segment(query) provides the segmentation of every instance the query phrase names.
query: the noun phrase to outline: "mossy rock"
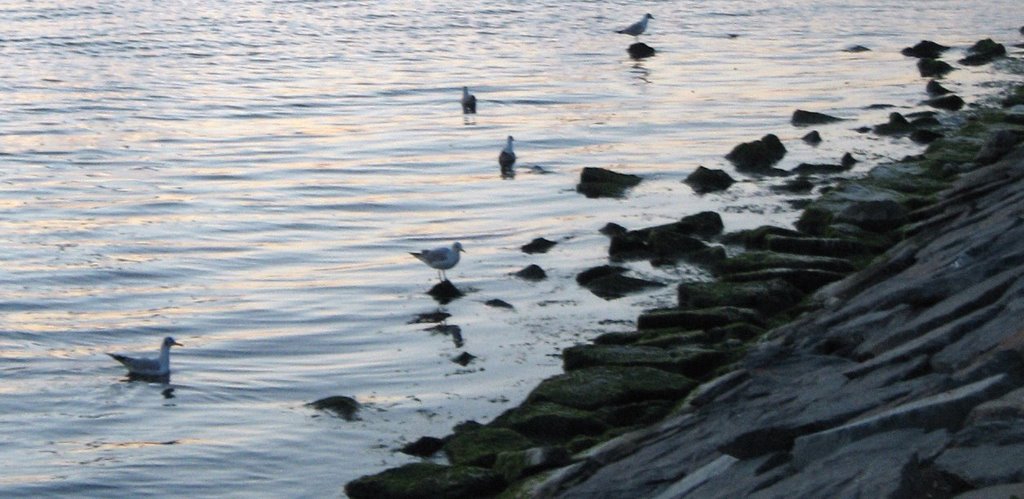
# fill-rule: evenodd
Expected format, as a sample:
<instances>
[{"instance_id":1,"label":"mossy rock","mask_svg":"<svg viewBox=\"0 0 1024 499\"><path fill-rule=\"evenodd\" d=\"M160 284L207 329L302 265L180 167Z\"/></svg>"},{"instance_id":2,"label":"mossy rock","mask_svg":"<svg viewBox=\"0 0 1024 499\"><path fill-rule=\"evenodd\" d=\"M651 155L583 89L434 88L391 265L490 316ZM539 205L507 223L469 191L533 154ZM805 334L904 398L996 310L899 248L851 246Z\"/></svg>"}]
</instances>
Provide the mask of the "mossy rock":
<instances>
[{"instance_id":1,"label":"mossy rock","mask_svg":"<svg viewBox=\"0 0 1024 499\"><path fill-rule=\"evenodd\" d=\"M528 395L527 402L537 402L548 401L575 408L591 410L610 406L655 399L680 399L696 386L696 382L684 376L648 367L614 367L602 366L576 370L544 380Z\"/></svg>"},{"instance_id":2,"label":"mossy rock","mask_svg":"<svg viewBox=\"0 0 1024 499\"><path fill-rule=\"evenodd\" d=\"M444 446L443 450L453 464L490 467L499 453L509 451L521 450L534 446L534 442L525 436L511 429L485 426L474 429L457 433L448 439Z\"/></svg>"},{"instance_id":3,"label":"mossy rock","mask_svg":"<svg viewBox=\"0 0 1024 499\"><path fill-rule=\"evenodd\" d=\"M656 401L648 401L605 408L598 411L609 425L619 429L615 432L622 432L620 430L653 424L661 420L670 413L676 404L675 400L658 400Z\"/></svg>"},{"instance_id":4,"label":"mossy rock","mask_svg":"<svg viewBox=\"0 0 1024 499\"><path fill-rule=\"evenodd\" d=\"M766 238L771 235L778 235L792 237L804 237L807 235L795 230L774 226L763 226L753 229L743 230L724 234L721 239L724 243L728 244L741 245L748 249L764 249L766 246Z\"/></svg>"},{"instance_id":5,"label":"mossy rock","mask_svg":"<svg viewBox=\"0 0 1024 499\"><path fill-rule=\"evenodd\" d=\"M640 366L651 367L688 376L692 378L699 378L726 361L727 355L719 350L695 347L686 347L667 349L653 346L633 345L577 345L563 350L564 368L569 371L597 366L624 366L631 367Z\"/></svg>"},{"instance_id":6,"label":"mossy rock","mask_svg":"<svg viewBox=\"0 0 1024 499\"><path fill-rule=\"evenodd\" d=\"M357 415L361 406L355 399L347 396L330 396L312 402L306 405L315 409L330 412L347 421L353 421L358 419Z\"/></svg>"},{"instance_id":7,"label":"mossy rock","mask_svg":"<svg viewBox=\"0 0 1024 499\"><path fill-rule=\"evenodd\" d=\"M353 499L431 499L440 497L451 498L473 498L493 496L502 491L506 485L505 480L498 474L488 469L466 466L448 466L431 463L411 463L400 467L389 469L379 474L364 476L345 485L345 493Z\"/></svg>"},{"instance_id":8,"label":"mossy rock","mask_svg":"<svg viewBox=\"0 0 1024 499\"><path fill-rule=\"evenodd\" d=\"M770 251L748 251L722 261L713 268L719 275L754 271L775 268L814 269L842 272L851 272L857 269L855 265L850 259L821 256L774 252ZM679 289L685 286L698 286L694 284L682 284ZM686 306L682 300L681 294L680 306ZM726 294L729 290L721 290L721 294ZM739 289L738 293L745 293ZM693 304L689 306L699 306Z\"/></svg>"},{"instance_id":9,"label":"mossy rock","mask_svg":"<svg viewBox=\"0 0 1024 499\"><path fill-rule=\"evenodd\" d=\"M666 328L672 327L703 330L721 326L736 322L747 322L755 324L762 324L764 320L761 314L749 308L726 306L697 309L665 308L644 311L638 318L637 325L639 330Z\"/></svg>"},{"instance_id":10,"label":"mossy rock","mask_svg":"<svg viewBox=\"0 0 1024 499\"><path fill-rule=\"evenodd\" d=\"M843 279L847 274L843 273L812 269L792 269L778 268L751 272L726 275L723 279L728 282L741 283L755 281L763 281L779 279L786 281L804 293L809 293L827 284Z\"/></svg>"},{"instance_id":11,"label":"mossy rock","mask_svg":"<svg viewBox=\"0 0 1024 499\"><path fill-rule=\"evenodd\" d=\"M579 435L597 435L607 430L607 426L590 411L566 406L550 402L526 403L508 410L497 417L491 424L496 427L510 428L534 439L545 442L563 442Z\"/></svg>"},{"instance_id":12,"label":"mossy rock","mask_svg":"<svg viewBox=\"0 0 1024 499\"><path fill-rule=\"evenodd\" d=\"M822 256L836 258L852 258L872 252L871 247L859 240L842 238L814 237L793 238L782 236L768 236L767 241L767 249L778 252L812 256Z\"/></svg>"},{"instance_id":13,"label":"mossy rock","mask_svg":"<svg viewBox=\"0 0 1024 499\"><path fill-rule=\"evenodd\" d=\"M744 307L756 310L767 317L785 310L799 303L805 294L787 281L780 279L739 283L726 283L717 281L709 283L683 283L678 288L679 307L684 308L704 308L724 306ZM848 263L844 259L839 261Z\"/></svg>"},{"instance_id":14,"label":"mossy rock","mask_svg":"<svg viewBox=\"0 0 1024 499\"><path fill-rule=\"evenodd\" d=\"M493 469L504 477L507 481L511 482L536 473L549 469L564 466L571 462L571 456L568 450L563 447L555 446L538 447L516 451L500 453L495 462Z\"/></svg>"}]
</instances>

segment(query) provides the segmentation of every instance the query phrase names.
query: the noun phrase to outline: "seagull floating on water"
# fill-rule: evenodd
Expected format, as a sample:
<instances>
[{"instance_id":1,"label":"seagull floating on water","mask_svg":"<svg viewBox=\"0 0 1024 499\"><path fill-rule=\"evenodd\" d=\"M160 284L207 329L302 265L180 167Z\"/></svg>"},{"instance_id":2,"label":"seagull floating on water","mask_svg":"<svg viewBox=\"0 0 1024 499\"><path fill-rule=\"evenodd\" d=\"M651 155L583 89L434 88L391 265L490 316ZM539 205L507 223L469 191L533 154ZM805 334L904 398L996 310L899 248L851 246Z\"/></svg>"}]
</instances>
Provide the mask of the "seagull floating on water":
<instances>
[{"instance_id":1,"label":"seagull floating on water","mask_svg":"<svg viewBox=\"0 0 1024 499\"><path fill-rule=\"evenodd\" d=\"M513 137L508 135L506 145L499 154L498 161L503 174L506 174L510 172L516 160L516 156L513 147Z\"/></svg>"},{"instance_id":2,"label":"seagull floating on water","mask_svg":"<svg viewBox=\"0 0 1024 499\"><path fill-rule=\"evenodd\" d=\"M460 260L459 252L465 252L460 242L454 242L451 247L442 247L411 253L410 254L418 259L432 268L437 269L439 273L439 279L447 280L445 270L453 268Z\"/></svg>"},{"instance_id":3,"label":"seagull floating on water","mask_svg":"<svg viewBox=\"0 0 1024 499\"><path fill-rule=\"evenodd\" d=\"M646 13L641 20L623 29L616 31L617 33L630 35L636 37L645 32L650 19L654 19L650 13Z\"/></svg>"},{"instance_id":4,"label":"seagull floating on water","mask_svg":"<svg viewBox=\"0 0 1024 499\"><path fill-rule=\"evenodd\" d=\"M468 92L468 87L464 86L463 89L463 93L461 101L462 108L464 114L476 114L476 97Z\"/></svg>"},{"instance_id":5,"label":"seagull floating on water","mask_svg":"<svg viewBox=\"0 0 1024 499\"><path fill-rule=\"evenodd\" d=\"M156 378L169 376L170 372L170 350L171 346L184 346L168 336L163 339L158 358L138 358L115 354L108 354L127 368L130 377L151 378Z\"/></svg>"}]
</instances>

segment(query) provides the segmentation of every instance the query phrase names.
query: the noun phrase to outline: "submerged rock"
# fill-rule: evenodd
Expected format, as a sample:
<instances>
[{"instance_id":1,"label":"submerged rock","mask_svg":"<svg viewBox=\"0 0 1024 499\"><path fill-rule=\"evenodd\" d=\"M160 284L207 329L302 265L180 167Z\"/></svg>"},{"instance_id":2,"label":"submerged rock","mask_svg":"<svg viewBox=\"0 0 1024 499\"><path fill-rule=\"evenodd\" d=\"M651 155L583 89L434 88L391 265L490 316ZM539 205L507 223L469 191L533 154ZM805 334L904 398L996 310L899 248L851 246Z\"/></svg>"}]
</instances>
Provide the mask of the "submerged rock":
<instances>
[{"instance_id":1,"label":"submerged rock","mask_svg":"<svg viewBox=\"0 0 1024 499\"><path fill-rule=\"evenodd\" d=\"M802 137L803 141L811 145L819 145L822 141L822 137L818 131L815 130L808 133Z\"/></svg>"},{"instance_id":2,"label":"submerged rock","mask_svg":"<svg viewBox=\"0 0 1024 499\"><path fill-rule=\"evenodd\" d=\"M960 63L966 65L974 66L986 64L999 57L1006 56L1006 50L1005 46L990 39L985 39L977 42L968 49L968 56L958 61Z\"/></svg>"},{"instance_id":3,"label":"submerged rock","mask_svg":"<svg viewBox=\"0 0 1024 499\"><path fill-rule=\"evenodd\" d=\"M761 173L775 173L770 168L776 163L783 158L787 151L777 136L773 134L768 134L758 140L737 145L725 157L739 169Z\"/></svg>"},{"instance_id":4,"label":"submerged rock","mask_svg":"<svg viewBox=\"0 0 1024 499\"><path fill-rule=\"evenodd\" d=\"M930 80L926 86L926 91L928 94L936 96L950 94L952 92L941 85L938 81L934 80Z\"/></svg>"},{"instance_id":5,"label":"submerged rock","mask_svg":"<svg viewBox=\"0 0 1024 499\"><path fill-rule=\"evenodd\" d=\"M665 286L663 283L621 275L627 269L605 265L592 268L577 275L576 279L579 284L598 296L607 300L619 298L646 289Z\"/></svg>"},{"instance_id":6,"label":"submerged rock","mask_svg":"<svg viewBox=\"0 0 1024 499\"><path fill-rule=\"evenodd\" d=\"M932 41L926 40L922 40L916 45L902 49L901 53L906 56L927 59L935 59L941 56L942 53L950 48Z\"/></svg>"},{"instance_id":7,"label":"submerged rock","mask_svg":"<svg viewBox=\"0 0 1024 499\"><path fill-rule=\"evenodd\" d=\"M725 170L715 169L714 170L699 166L696 170L687 177L684 182L689 185L699 194L704 194L710 192L720 191L728 189L735 181Z\"/></svg>"},{"instance_id":8,"label":"submerged rock","mask_svg":"<svg viewBox=\"0 0 1024 499\"><path fill-rule=\"evenodd\" d=\"M306 405L317 410L328 411L347 421L353 421L358 419L357 414L360 408L360 404L353 398L346 396L330 396L312 402Z\"/></svg>"},{"instance_id":9,"label":"submerged rock","mask_svg":"<svg viewBox=\"0 0 1024 499\"><path fill-rule=\"evenodd\" d=\"M514 309L513 305L503 300L499 299L492 299L485 302L485 305L496 308Z\"/></svg>"},{"instance_id":10,"label":"submerged rock","mask_svg":"<svg viewBox=\"0 0 1024 499\"><path fill-rule=\"evenodd\" d=\"M535 264L532 264L515 273L515 276L525 280L536 281L543 280L547 278L546 272L539 266Z\"/></svg>"},{"instance_id":11,"label":"submerged rock","mask_svg":"<svg viewBox=\"0 0 1024 499\"><path fill-rule=\"evenodd\" d=\"M915 128L903 115L897 112L894 112L889 114L889 121L883 124L875 125L872 130L879 135L905 135L911 133Z\"/></svg>"},{"instance_id":12,"label":"submerged rock","mask_svg":"<svg viewBox=\"0 0 1024 499\"><path fill-rule=\"evenodd\" d=\"M541 253L545 253L552 247L558 243L543 238L536 238L528 244L522 246L521 249L524 253L530 254Z\"/></svg>"},{"instance_id":13,"label":"submerged rock","mask_svg":"<svg viewBox=\"0 0 1024 499\"><path fill-rule=\"evenodd\" d=\"M950 94L926 100L924 103L929 106L941 109L951 110L955 111L961 109L965 103L963 99L956 95Z\"/></svg>"},{"instance_id":14,"label":"submerged rock","mask_svg":"<svg viewBox=\"0 0 1024 499\"><path fill-rule=\"evenodd\" d=\"M638 42L630 45L627 49L627 51L631 58L636 59L642 59L654 56L656 52L655 49L642 42Z\"/></svg>"},{"instance_id":15,"label":"submerged rock","mask_svg":"<svg viewBox=\"0 0 1024 499\"><path fill-rule=\"evenodd\" d=\"M580 180L575 189L589 198L606 197L622 197L626 190L637 185L641 182L641 177L629 174L623 174L602 168L586 167L581 172Z\"/></svg>"},{"instance_id":16,"label":"submerged rock","mask_svg":"<svg viewBox=\"0 0 1024 499\"><path fill-rule=\"evenodd\" d=\"M918 60L917 67L922 77L942 77L955 69L946 62L931 58L927 58Z\"/></svg>"},{"instance_id":17,"label":"submerged rock","mask_svg":"<svg viewBox=\"0 0 1024 499\"><path fill-rule=\"evenodd\" d=\"M454 286L454 285L451 281L446 279L431 288L427 293L440 303L447 303L464 295L464 293Z\"/></svg>"},{"instance_id":18,"label":"submerged rock","mask_svg":"<svg viewBox=\"0 0 1024 499\"><path fill-rule=\"evenodd\" d=\"M844 119L826 114L798 109L793 114L791 118L791 123L795 126L806 126L818 124L824 124L842 121Z\"/></svg>"}]
</instances>

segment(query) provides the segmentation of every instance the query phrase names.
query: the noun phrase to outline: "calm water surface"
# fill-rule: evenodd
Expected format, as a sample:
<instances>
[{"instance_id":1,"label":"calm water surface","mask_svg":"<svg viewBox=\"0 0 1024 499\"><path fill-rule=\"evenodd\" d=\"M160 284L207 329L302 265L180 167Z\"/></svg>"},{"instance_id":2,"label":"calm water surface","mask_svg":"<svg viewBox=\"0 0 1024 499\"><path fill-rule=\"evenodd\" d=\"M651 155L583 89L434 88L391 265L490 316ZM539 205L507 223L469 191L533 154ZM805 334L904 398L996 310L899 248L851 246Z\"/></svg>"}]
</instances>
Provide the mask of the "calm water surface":
<instances>
[{"instance_id":1,"label":"calm water surface","mask_svg":"<svg viewBox=\"0 0 1024 499\"><path fill-rule=\"evenodd\" d=\"M780 167L835 161L848 150L863 161L856 171L921 150L909 142L858 134L852 129L885 121L890 109L865 109L872 104L891 104L904 113L921 109L925 82L898 50L925 38L956 46L949 61L981 37L1017 44L1023 9L1018 0L869 2L859 0L612 2L534 0L498 3L469 0L454 8L427 1L326 2L257 0L74 2L0 0L0 421L0 496L58 495L334 496L353 478L412 460L393 449L422 435L444 436L457 421L489 419L520 401L539 379L560 371L559 349L606 331L628 330L640 309L673 302L673 289L607 302L577 287L574 274L606 261L607 240L596 231L609 221L637 229L708 209L722 212L728 230L792 222L798 213L768 188L780 179L741 182L722 194L698 197L680 181L699 165L735 171L721 157L737 143L776 132L791 150ZM123 371L104 352L154 352L165 334L186 344L175 351L171 386L123 381ZM442 307L426 294L436 275L407 253L460 240L468 251L449 277L469 295ZM589 200L573 192L580 169L595 165L644 176L644 182L623 200ZM813 149L787 121L797 107L851 119L819 128L826 142ZM970 101L993 91L982 83L1009 78L986 67L954 71L945 83ZM633 39L612 32L648 12L655 17L644 40L660 52L652 60L630 61L624 50ZM348 422L308 409L311 400L335 394L354 396L365 405L360 421ZM633 274L668 281L707 278L693 267L658 268L631 262ZM441 307L461 330L462 343L411 320ZM506 135L515 135L520 169L514 180L500 179L496 159ZM464 84L480 98L479 115L464 118L457 102ZM533 262L547 270L550 279L531 284L510 275ZM547 255L525 255L518 248L538 236L559 242ZM465 367L450 360L464 351L478 357ZM513 311L485 306L494 297L515 305ZM842 51L856 43L873 49L862 54Z\"/></svg>"}]
</instances>

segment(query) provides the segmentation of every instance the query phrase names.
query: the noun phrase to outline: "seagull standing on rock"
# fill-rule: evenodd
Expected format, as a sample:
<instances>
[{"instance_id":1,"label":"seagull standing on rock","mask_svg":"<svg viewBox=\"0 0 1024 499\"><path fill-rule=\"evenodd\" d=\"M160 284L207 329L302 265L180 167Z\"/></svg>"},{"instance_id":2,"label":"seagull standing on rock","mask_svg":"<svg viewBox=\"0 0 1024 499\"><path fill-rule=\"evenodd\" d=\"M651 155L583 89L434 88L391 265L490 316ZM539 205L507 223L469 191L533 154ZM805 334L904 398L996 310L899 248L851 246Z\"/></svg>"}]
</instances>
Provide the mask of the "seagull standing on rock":
<instances>
[{"instance_id":1,"label":"seagull standing on rock","mask_svg":"<svg viewBox=\"0 0 1024 499\"><path fill-rule=\"evenodd\" d=\"M654 19L650 13L646 13L641 20L623 29L616 31L617 33L630 35L636 37L645 32L650 19Z\"/></svg>"},{"instance_id":2,"label":"seagull standing on rock","mask_svg":"<svg viewBox=\"0 0 1024 499\"><path fill-rule=\"evenodd\" d=\"M468 87L464 86L463 89L463 94L461 100L462 109L464 114L476 114L476 97L468 92Z\"/></svg>"},{"instance_id":3,"label":"seagull standing on rock","mask_svg":"<svg viewBox=\"0 0 1024 499\"><path fill-rule=\"evenodd\" d=\"M459 252L465 252L460 242L454 242L451 247L442 247L411 253L410 254L432 268L437 269L439 277L442 281L447 280L445 270L453 268L460 260Z\"/></svg>"},{"instance_id":4,"label":"seagull standing on rock","mask_svg":"<svg viewBox=\"0 0 1024 499\"><path fill-rule=\"evenodd\" d=\"M499 154L498 161L503 174L507 174L511 172L516 160L516 156L513 147L513 137L508 135L506 145Z\"/></svg>"},{"instance_id":5,"label":"seagull standing on rock","mask_svg":"<svg viewBox=\"0 0 1024 499\"><path fill-rule=\"evenodd\" d=\"M162 342L158 358L138 358L115 354L108 353L108 355L119 362L127 368L129 377L150 378L158 378L170 376L170 360L169 358L171 346L184 346L168 336Z\"/></svg>"}]
</instances>

